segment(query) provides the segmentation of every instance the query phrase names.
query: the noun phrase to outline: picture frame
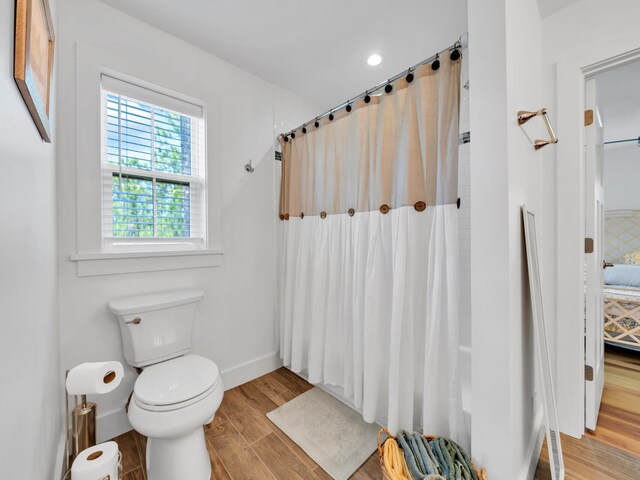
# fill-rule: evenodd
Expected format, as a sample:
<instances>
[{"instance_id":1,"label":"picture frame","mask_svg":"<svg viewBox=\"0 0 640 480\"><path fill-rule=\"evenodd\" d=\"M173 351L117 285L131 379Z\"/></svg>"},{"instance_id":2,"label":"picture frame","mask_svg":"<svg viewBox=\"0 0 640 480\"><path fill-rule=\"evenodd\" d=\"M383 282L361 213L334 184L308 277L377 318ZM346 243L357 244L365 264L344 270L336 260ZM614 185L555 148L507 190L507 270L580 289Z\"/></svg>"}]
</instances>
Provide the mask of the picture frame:
<instances>
[{"instance_id":1,"label":"picture frame","mask_svg":"<svg viewBox=\"0 0 640 480\"><path fill-rule=\"evenodd\" d=\"M52 77L55 41L53 22L48 0L16 0L15 21L14 66L14 78L28 109L43 140L47 143L51 142L50 106Z\"/></svg>"},{"instance_id":2,"label":"picture frame","mask_svg":"<svg viewBox=\"0 0 640 480\"><path fill-rule=\"evenodd\" d=\"M543 395L544 425L546 432L547 447L552 480L564 480L565 473L558 419L556 398L553 383L547 324L544 317L536 230L535 221L535 213L523 204L521 208L522 212L529 284L534 331L539 380Z\"/></svg>"}]
</instances>

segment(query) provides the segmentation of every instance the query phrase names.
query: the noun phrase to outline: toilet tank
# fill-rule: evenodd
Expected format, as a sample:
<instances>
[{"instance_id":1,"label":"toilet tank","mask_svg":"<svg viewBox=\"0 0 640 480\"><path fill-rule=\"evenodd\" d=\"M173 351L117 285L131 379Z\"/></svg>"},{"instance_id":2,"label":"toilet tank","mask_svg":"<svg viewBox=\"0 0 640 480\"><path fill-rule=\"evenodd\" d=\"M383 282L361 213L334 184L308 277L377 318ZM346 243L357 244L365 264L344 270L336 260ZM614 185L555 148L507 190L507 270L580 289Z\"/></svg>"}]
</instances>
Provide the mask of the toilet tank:
<instances>
[{"instance_id":1,"label":"toilet tank","mask_svg":"<svg viewBox=\"0 0 640 480\"><path fill-rule=\"evenodd\" d=\"M191 346L193 318L198 302L203 298L204 292L198 289L171 291L115 299L109 302L109 308L118 318L122 339L124 355L128 363L136 368L156 363L183 355L189 351Z\"/></svg>"}]
</instances>

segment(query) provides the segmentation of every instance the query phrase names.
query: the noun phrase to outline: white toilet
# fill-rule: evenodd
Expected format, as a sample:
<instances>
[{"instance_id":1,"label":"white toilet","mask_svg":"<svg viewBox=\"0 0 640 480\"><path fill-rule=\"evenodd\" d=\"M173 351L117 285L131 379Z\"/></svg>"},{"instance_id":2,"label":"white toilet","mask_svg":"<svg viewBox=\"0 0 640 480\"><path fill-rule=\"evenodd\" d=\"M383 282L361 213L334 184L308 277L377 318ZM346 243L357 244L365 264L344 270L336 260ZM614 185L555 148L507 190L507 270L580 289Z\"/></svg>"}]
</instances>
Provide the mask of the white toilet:
<instances>
[{"instance_id":1,"label":"white toilet","mask_svg":"<svg viewBox=\"0 0 640 480\"><path fill-rule=\"evenodd\" d=\"M117 299L109 302L110 310L118 316L125 357L129 365L143 369L135 384L134 392L129 405L128 418L135 430L147 437L146 461L148 480L210 480L211 467L203 427L212 421L223 397L223 385L216 364L207 358L187 354L190 349L193 318L197 304L203 297L203 291L194 289L158 293Z\"/></svg>"}]
</instances>

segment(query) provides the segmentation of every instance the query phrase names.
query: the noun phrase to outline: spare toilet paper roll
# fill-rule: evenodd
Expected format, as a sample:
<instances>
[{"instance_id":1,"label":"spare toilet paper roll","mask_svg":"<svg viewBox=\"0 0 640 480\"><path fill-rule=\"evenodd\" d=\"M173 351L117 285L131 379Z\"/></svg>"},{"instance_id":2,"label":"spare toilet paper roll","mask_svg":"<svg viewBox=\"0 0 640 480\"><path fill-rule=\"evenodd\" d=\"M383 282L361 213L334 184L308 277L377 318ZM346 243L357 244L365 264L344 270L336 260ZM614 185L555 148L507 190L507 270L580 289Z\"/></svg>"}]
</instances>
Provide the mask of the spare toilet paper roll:
<instances>
[{"instance_id":1,"label":"spare toilet paper roll","mask_svg":"<svg viewBox=\"0 0 640 480\"><path fill-rule=\"evenodd\" d=\"M84 363L75 367L69 371L66 381L67 392L71 395L101 394L109 392L115 389L120 383L124 376L124 372L122 363L115 361L104 362Z\"/></svg>"},{"instance_id":2,"label":"spare toilet paper roll","mask_svg":"<svg viewBox=\"0 0 640 480\"><path fill-rule=\"evenodd\" d=\"M73 463L71 470L71 480L119 480L119 452L117 442L109 441L83 450L76 458Z\"/></svg>"}]
</instances>

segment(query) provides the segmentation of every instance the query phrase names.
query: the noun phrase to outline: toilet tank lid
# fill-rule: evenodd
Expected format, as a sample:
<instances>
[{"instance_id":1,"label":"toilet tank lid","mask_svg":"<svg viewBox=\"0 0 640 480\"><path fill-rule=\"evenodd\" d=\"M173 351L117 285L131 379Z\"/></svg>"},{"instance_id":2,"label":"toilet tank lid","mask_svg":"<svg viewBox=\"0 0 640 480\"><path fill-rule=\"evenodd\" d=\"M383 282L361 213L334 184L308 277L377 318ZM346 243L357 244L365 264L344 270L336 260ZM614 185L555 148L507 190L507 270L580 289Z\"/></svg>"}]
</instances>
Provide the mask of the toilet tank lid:
<instances>
[{"instance_id":1,"label":"toilet tank lid","mask_svg":"<svg viewBox=\"0 0 640 480\"><path fill-rule=\"evenodd\" d=\"M199 289L186 289L182 290L170 291L127 297L111 300L108 305L112 312L117 315L123 315L147 312L196 302L200 301L204 296L204 292Z\"/></svg>"}]
</instances>

